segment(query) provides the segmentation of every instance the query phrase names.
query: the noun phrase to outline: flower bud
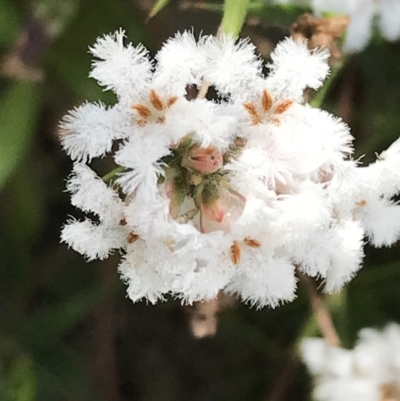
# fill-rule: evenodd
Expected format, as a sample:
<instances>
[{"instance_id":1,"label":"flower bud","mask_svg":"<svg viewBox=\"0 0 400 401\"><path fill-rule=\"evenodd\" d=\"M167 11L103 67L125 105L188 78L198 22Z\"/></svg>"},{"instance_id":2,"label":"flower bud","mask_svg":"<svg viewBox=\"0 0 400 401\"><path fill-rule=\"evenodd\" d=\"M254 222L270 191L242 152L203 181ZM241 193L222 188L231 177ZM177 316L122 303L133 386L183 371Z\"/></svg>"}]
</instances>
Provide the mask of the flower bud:
<instances>
[{"instance_id":1,"label":"flower bud","mask_svg":"<svg viewBox=\"0 0 400 401\"><path fill-rule=\"evenodd\" d=\"M220 151L214 146L210 146L206 148L203 148L198 145L193 145L189 150L183 157L182 166L190 170L203 174L211 174L217 171L222 167L223 163L223 157Z\"/></svg>"},{"instance_id":2,"label":"flower bud","mask_svg":"<svg viewBox=\"0 0 400 401\"><path fill-rule=\"evenodd\" d=\"M230 224L237 220L243 212L246 201L245 197L232 189L221 186L217 189L217 195L209 199L207 196L201 196L198 203L201 213L201 232L210 232L218 230L229 231Z\"/></svg>"}]
</instances>

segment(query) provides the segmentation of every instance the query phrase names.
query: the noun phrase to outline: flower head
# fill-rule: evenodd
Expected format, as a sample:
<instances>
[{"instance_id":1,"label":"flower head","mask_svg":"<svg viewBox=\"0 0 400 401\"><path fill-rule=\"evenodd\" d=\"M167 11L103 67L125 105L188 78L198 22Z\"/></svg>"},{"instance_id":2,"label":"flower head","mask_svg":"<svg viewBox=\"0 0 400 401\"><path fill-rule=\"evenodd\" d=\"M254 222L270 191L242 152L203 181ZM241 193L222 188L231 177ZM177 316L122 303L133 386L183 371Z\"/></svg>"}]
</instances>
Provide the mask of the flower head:
<instances>
[{"instance_id":1,"label":"flower head","mask_svg":"<svg viewBox=\"0 0 400 401\"><path fill-rule=\"evenodd\" d=\"M358 341L353 350L348 350L327 345L323 339L305 339L302 344L302 356L311 374L317 378L314 394L315 399L319 401L359 400L380 401L398 400L400 396L400 327L395 324L390 324L381 331L370 329L361 330Z\"/></svg>"},{"instance_id":2,"label":"flower head","mask_svg":"<svg viewBox=\"0 0 400 401\"><path fill-rule=\"evenodd\" d=\"M67 185L73 206L96 216L93 220L69 220L62 230L62 240L89 259L103 259L119 248L123 255L119 270L128 285L128 293L133 302L143 298L155 302L170 293L186 302L213 299L222 291L230 292L257 306L275 306L295 298L297 269L308 275L325 278L326 291L334 291L350 280L361 266L365 237L376 246L390 246L400 237L399 206L390 199L400 192L400 140L396 141L373 165L362 167L348 157L352 153L350 132L346 125L326 112L304 105L303 92L307 87L318 89L328 73L327 51L319 50L309 51L305 42L286 39L272 52L269 77L262 76L262 63L250 41L235 41L230 35L206 36L196 40L191 33L185 32L169 39L156 56L155 66L144 46L123 45L124 33L120 31L99 39L91 49L95 59L91 74L102 86L115 92L118 100L112 107L87 103L71 111L61 122L61 145L76 164ZM84 163L111 153L119 172L102 180ZM214 87L217 99L197 98L189 100L185 96L187 86Z\"/></svg>"}]
</instances>

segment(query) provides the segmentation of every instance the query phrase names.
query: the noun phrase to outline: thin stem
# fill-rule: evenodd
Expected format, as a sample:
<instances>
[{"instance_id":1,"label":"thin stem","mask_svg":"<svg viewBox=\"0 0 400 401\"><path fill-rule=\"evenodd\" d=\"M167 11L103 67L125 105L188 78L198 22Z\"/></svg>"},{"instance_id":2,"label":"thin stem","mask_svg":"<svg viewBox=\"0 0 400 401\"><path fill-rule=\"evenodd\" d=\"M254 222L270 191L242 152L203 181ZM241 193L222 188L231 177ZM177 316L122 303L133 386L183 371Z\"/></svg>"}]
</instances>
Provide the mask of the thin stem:
<instances>
[{"instance_id":1,"label":"thin stem","mask_svg":"<svg viewBox=\"0 0 400 401\"><path fill-rule=\"evenodd\" d=\"M118 173L125 171L125 167L119 166L102 177L102 180L106 183L110 182Z\"/></svg>"},{"instance_id":2,"label":"thin stem","mask_svg":"<svg viewBox=\"0 0 400 401\"><path fill-rule=\"evenodd\" d=\"M199 99L203 99L206 97L208 90L210 86L210 83L207 81L203 79L200 87L199 90L197 97Z\"/></svg>"},{"instance_id":3,"label":"thin stem","mask_svg":"<svg viewBox=\"0 0 400 401\"><path fill-rule=\"evenodd\" d=\"M313 282L308 276L298 273L298 275L305 288L307 292L309 297L312 310L321 333L328 344L335 347L340 347L340 340L334 325L330 314L324 303Z\"/></svg>"}]
</instances>

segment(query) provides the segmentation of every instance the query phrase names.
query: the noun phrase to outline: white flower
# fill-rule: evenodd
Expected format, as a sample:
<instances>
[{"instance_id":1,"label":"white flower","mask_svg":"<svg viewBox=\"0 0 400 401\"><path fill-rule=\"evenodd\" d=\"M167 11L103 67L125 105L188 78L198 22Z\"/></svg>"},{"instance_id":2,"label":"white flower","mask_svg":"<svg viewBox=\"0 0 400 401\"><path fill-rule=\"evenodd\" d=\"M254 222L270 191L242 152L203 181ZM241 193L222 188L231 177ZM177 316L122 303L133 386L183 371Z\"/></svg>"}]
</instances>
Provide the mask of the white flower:
<instances>
[{"instance_id":1,"label":"white flower","mask_svg":"<svg viewBox=\"0 0 400 401\"><path fill-rule=\"evenodd\" d=\"M107 108L102 104L86 103L81 106L70 111L62 120L60 125L61 135L61 142L64 149L73 160L80 161L90 161L94 158L103 156L110 151L114 140L123 138L125 135L124 130L126 123L124 116L114 108ZM96 137L92 134L96 131Z\"/></svg>"},{"instance_id":2,"label":"white flower","mask_svg":"<svg viewBox=\"0 0 400 401\"><path fill-rule=\"evenodd\" d=\"M97 258L104 259L109 256L112 250L126 246L126 240L128 232L122 223L124 218L123 207L123 203L119 198L116 192L109 188L87 165L76 163L72 174L67 184L68 191L71 192L71 203L82 211L94 213L99 218L99 222L95 223L87 219L81 222L72 219L63 227L61 239L78 252L86 256L89 261Z\"/></svg>"},{"instance_id":3,"label":"white flower","mask_svg":"<svg viewBox=\"0 0 400 401\"><path fill-rule=\"evenodd\" d=\"M322 339L310 338L302 341L302 357L310 372L315 378L315 385L313 393L315 399L319 401L351 401L360 400L377 401L393 399L398 399L400 392L400 327L395 324L390 324L382 331L371 329L365 329L361 330L358 341L352 351L329 346Z\"/></svg>"},{"instance_id":4,"label":"white flower","mask_svg":"<svg viewBox=\"0 0 400 401\"><path fill-rule=\"evenodd\" d=\"M229 35L221 35L218 37L208 37L204 44L205 51L207 55L207 64L203 71L203 77L207 82L214 83L216 88L221 94L230 95L235 98L239 98L245 93L252 89L261 78L262 63L260 58L255 55L255 46L247 40L239 40L236 44L234 38Z\"/></svg>"},{"instance_id":5,"label":"white flower","mask_svg":"<svg viewBox=\"0 0 400 401\"><path fill-rule=\"evenodd\" d=\"M396 141L376 162L364 168L350 158L352 138L346 125L328 113L303 104L303 92L308 86L316 90L328 74L327 51L308 51L305 43L287 39L278 45L272 56L271 73L265 78L261 73L261 63L249 41L235 42L231 36L206 36L197 41L191 33L178 34L167 42L156 56L157 64L153 70L147 51L141 46L123 45L123 31L101 38L91 50L97 58L91 75L117 94L118 102L110 108L95 104L85 104L69 113L62 121L62 146L75 162L73 173L67 184L73 206L96 216L82 221L70 220L62 229L62 240L89 260L105 258L119 248L123 256L119 268L123 279L128 285L128 295L134 302L144 298L153 303L170 294L188 303L215 298L222 291L236 294L253 305L273 307L296 298L296 270L325 279L325 291L336 291L351 279L361 266L365 235L375 246L390 245L400 237L399 207L391 202L390 198L400 192L400 140ZM107 175L107 184L84 163L110 152L118 170ZM213 86L218 97L214 100L204 98L186 99L186 89L194 84L199 87Z\"/></svg>"},{"instance_id":6,"label":"white flower","mask_svg":"<svg viewBox=\"0 0 400 401\"><path fill-rule=\"evenodd\" d=\"M192 33L185 31L186 32L176 34L174 38L170 38L156 55L157 65L157 69L154 75L154 81L157 86L164 88L169 92L181 95L185 95L185 89L186 85L200 85L203 73L207 63L206 54L203 48L204 44L204 39L197 41Z\"/></svg>"},{"instance_id":7,"label":"white flower","mask_svg":"<svg viewBox=\"0 0 400 401\"><path fill-rule=\"evenodd\" d=\"M113 90L116 94L122 98L127 98L132 100L137 92L146 87L150 78L152 64L149 60L148 55L148 51L141 45L135 47L130 44L125 47L123 41L125 34L122 29L113 35L106 35L102 38L98 39L94 46L90 48L90 52L98 59L93 62L93 67L90 76L96 79L107 90Z\"/></svg>"},{"instance_id":8,"label":"white flower","mask_svg":"<svg viewBox=\"0 0 400 401\"><path fill-rule=\"evenodd\" d=\"M268 82L268 89L276 93L279 97L286 98L291 98L297 101L302 99L304 89L308 87L314 89L318 89L328 74L329 70L327 63L329 56L329 51L326 49L316 49L310 52L307 48L306 41L295 41L289 38L279 43L271 55L272 63L268 65L271 70Z\"/></svg>"},{"instance_id":9,"label":"white flower","mask_svg":"<svg viewBox=\"0 0 400 401\"><path fill-rule=\"evenodd\" d=\"M121 186L126 195L132 193L141 185L145 186L147 191L151 191L156 189L159 176L165 174L162 168L163 163L158 161L162 158L170 154L168 139L167 135L163 135L162 127L150 128L145 126L144 131L147 135L137 138L132 139L123 144L119 150L115 153L115 162L119 165L131 169L126 172L121 174L117 181Z\"/></svg>"}]
</instances>

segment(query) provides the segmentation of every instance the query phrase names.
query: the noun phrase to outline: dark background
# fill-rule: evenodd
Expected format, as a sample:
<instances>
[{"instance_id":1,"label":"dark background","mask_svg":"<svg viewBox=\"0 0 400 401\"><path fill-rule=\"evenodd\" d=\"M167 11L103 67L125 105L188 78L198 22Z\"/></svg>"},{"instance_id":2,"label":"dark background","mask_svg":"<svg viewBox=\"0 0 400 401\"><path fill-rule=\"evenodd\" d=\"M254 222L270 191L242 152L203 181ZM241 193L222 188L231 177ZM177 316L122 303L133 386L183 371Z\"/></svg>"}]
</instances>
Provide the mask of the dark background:
<instances>
[{"instance_id":1,"label":"dark background","mask_svg":"<svg viewBox=\"0 0 400 401\"><path fill-rule=\"evenodd\" d=\"M213 2L215 11L204 11L204 2L173 1L154 18L145 22L154 1L140 0L42 0L36 1L0 0L0 380L0 401L272 401L309 400L310 378L295 356L296 346L304 334L318 335L306 294L299 288L297 301L272 309L257 310L236 302L219 314L218 332L215 337L198 340L190 332L191 309L172 299L158 305L134 304L125 296L125 286L119 279L117 271L118 255L104 262L86 263L81 256L59 242L60 230L69 215L80 216L69 203L64 184L73 164L59 147L57 122L70 109L86 100L112 104L115 100L112 94L105 92L88 76L91 60L87 50L97 37L123 27L133 43L143 42L154 53L166 39L180 29L195 27L194 32L215 33L221 20L220 2ZM366 154L365 161L370 161L400 135L400 43L384 43L376 33L366 51L346 58L345 65L329 89L323 106L343 117L352 127L357 157ZM364 267L343 292L327 299L344 346L352 346L359 329L368 326L380 327L391 321L400 321L400 247L374 250L367 247ZM250 35L265 57L304 9L272 6L265 3L252 12L243 31L243 35ZM107 168L104 160L99 168Z\"/></svg>"}]
</instances>

